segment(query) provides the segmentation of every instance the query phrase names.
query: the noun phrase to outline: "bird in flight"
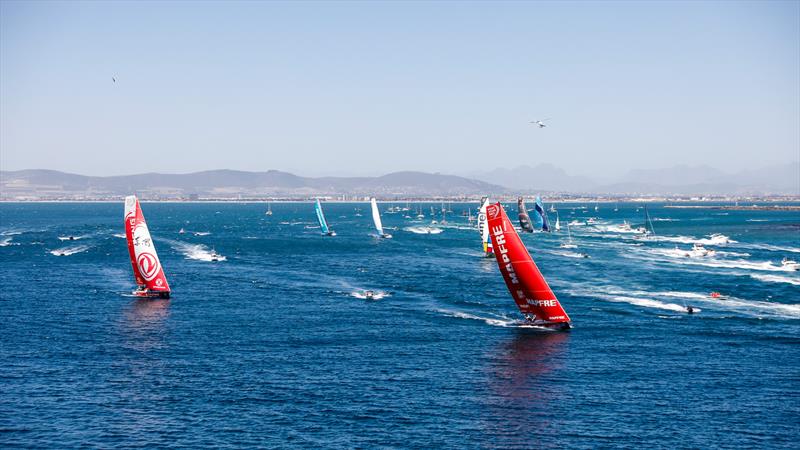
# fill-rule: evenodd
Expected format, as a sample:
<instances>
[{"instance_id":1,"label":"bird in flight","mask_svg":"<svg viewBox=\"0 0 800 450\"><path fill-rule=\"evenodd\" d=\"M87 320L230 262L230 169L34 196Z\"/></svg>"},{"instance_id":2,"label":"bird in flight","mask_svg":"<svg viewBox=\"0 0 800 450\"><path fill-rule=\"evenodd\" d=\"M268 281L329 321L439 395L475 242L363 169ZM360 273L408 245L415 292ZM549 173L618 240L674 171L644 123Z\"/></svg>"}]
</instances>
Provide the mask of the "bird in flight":
<instances>
[{"instance_id":1,"label":"bird in flight","mask_svg":"<svg viewBox=\"0 0 800 450\"><path fill-rule=\"evenodd\" d=\"M550 120L549 118L545 119L532 121L529 123L537 125L539 128L543 128L546 127L545 121Z\"/></svg>"}]
</instances>

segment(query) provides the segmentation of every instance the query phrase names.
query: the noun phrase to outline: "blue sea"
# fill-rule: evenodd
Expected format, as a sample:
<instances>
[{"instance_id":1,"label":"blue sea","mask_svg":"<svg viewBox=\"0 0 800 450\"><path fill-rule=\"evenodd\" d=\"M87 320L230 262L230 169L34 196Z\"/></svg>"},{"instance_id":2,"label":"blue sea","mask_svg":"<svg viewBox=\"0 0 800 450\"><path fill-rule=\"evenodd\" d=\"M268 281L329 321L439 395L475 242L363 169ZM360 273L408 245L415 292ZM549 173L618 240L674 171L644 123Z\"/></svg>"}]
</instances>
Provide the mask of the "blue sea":
<instances>
[{"instance_id":1,"label":"blue sea","mask_svg":"<svg viewBox=\"0 0 800 450\"><path fill-rule=\"evenodd\" d=\"M784 257L800 261L800 214L796 211L732 211L648 206L657 236L640 240L623 228L624 220L637 227L645 221L641 204L609 204L557 204L562 232L523 234L524 242L574 323L569 333L525 329L494 260L482 257L479 233L461 213L476 204L452 204L445 224L431 225L430 209L442 204L421 204L425 220L381 209L392 239L375 239L368 204L327 203L323 206L337 237L321 237L312 203L273 203L271 217L262 203L146 203L141 204L173 293L171 300L144 300L129 296L135 287L124 237L121 203L0 203L0 447L94 447L527 448L698 448L717 447L798 448L800 429L800 273L781 266ZM706 256L686 256L696 242L715 252ZM561 248L568 223L576 249ZM373 290L379 300L364 300L364 291ZM225 257L225 261L210 261L212 250ZM688 304L700 310L691 316L684 311Z\"/></svg>"}]
</instances>

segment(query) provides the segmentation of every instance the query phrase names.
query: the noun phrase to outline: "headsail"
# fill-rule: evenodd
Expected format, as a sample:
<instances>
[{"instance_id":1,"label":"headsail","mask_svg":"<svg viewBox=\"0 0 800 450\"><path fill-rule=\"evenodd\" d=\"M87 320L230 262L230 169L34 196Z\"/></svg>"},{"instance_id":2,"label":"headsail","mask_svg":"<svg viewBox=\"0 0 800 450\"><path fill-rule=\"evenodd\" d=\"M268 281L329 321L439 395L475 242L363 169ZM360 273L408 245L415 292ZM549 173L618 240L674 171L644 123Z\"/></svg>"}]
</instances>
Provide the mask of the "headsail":
<instances>
[{"instance_id":1,"label":"headsail","mask_svg":"<svg viewBox=\"0 0 800 450\"><path fill-rule=\"evenodd\" d=\"M518 214L520 226L523 231L531 233L533 232L533 228L531 224L530 218L527 212L523 197L518 197Z\"/></svg>"},{"instance_id":2,"label":"headsail","mask_svg":"<svg viewBox=\"0 0 800 450\"><path fill-rule=\"evenodd\" d=\"M482 197L478 215L478 222L479 232L480 232L485 256L489 256L493 253L492 242L489 232L486 213L486 209L489 202L488 197Z\"/></svg>"},{"instance_id":3,"label":"headsail","mask_svg":"<svg viewBox=\"0 0 800 450\"><path fill-rule=\"evenodd\" d=\"M128 196L125 200L125 214L124 218L126 235L130 257L136 281L142 293L157 293L164 297L169 297L170 289L146 223L138 199L134 196Z\"/></svg>"},{"instance_id":4,"label":"headsail","mask_svg":"<svg viewBox=\"0 0 800 450\"><path fill-rule=\"evenodd\" d=\"M331 230L330 230L324 215L321 204L319 199L316 199L315 209L322 233L331 236L336 234Z\"/></svg>"},{"instance_id":5,"label":"headsail","mask_svg":"<svg viewBox=\"0 0 800 450\"><path fill-rule=\"evenodd\" d=\"M519 309L525 316L535 324L563 329L569 328L570 318L564 310L535 264L507 216L500 203L487 206L488 225L494 246L496 259L507 286Z\"/></svg>"},{"instance_id":6,"label":"headsail","mask_svg":"<svg viewBox=\"0 0 800 450\"><path fill-rule=\"evenodd\" d=\"M544 231L550 232L550 229L547 217L541 198L537 195L534 208L538 216L536 221L537 227Z\"/></svg>"}]
</instances>

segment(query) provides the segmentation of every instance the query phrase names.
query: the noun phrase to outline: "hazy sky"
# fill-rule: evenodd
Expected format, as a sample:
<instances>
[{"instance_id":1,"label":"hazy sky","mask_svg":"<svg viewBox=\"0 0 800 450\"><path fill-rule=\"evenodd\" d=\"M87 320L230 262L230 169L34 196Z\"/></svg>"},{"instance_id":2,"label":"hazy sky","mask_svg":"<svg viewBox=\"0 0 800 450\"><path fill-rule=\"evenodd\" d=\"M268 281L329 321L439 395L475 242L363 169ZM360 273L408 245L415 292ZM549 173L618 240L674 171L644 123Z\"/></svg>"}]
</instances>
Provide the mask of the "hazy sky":
<instances>
[{"instance_id":1,"label":"hazy sky","mask_svg":"<svg viewBox=\"0 0 800 450\"><path fill-rule=\"evenodd\" d=\"M578 2L574 3L378 2L245 2L241 3L185 2L0 2L0 167L4 170L47 168L94 175L148 172L184 172L220 168L252 170L281 169L305 175L380 174L401 169L459 173L524 164L553 163L574 174L617 174L631 169L706 164L728 171L800 160L800 2ZM527 122L550 117L548 128L538 129Z\"/></svg>"}]
</instances>

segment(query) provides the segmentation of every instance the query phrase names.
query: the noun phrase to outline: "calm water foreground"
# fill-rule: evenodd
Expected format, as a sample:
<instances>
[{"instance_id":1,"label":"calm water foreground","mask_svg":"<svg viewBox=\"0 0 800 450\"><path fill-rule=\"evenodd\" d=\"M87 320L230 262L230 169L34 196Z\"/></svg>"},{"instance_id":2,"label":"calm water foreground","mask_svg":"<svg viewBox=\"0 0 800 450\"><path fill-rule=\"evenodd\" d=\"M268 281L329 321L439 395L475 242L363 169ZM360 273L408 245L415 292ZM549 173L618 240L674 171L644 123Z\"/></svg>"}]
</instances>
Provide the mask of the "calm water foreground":
<instances>
[{"instance_id":1,"label":"calm water foreground","mask_svg":"<svg viewBox=\"0 0 800 450\"><path fill-rule=\"evenodd\" d=\"M0 447L115 447L418 447L795 447L800 437L800 273L779 267L783 256L800 260L800 217L797 212L684 210L650 206L658 238L641 242L617 227L625 220L641 224L644 212L631 204L573 211L574 205L558 205L562 225L598 216L598 224L571 226L578 250L559 249L567 233L523 235L524 241L574 322L570 333L535 332L517 327L519 316L494 261L481 258L478 233L459 213L476 205L455 205L441 234L425 234L431 205L424 205L425 221L384 213L384 225L395 228L393 240L373 239L367 204L326 204L326 213L337 238L321 237L311 204L272 204L274 215L266 216L262 204L142 204L174 295L170 301L139 300L126 295L134 288L122 227L123 204L0 204ZM688 258L684 255L695 241L717 251L712 257ZM386 296L377 301L362 300L366 288ZM721 233L736 242L721 244L708 234ZM212 249L227 257L223 262L208 261ZM685 303L702 310L693 316L683 312ZM709 298L711 290L724 294L722 299Z\"/></svg>"}]
</instances>

